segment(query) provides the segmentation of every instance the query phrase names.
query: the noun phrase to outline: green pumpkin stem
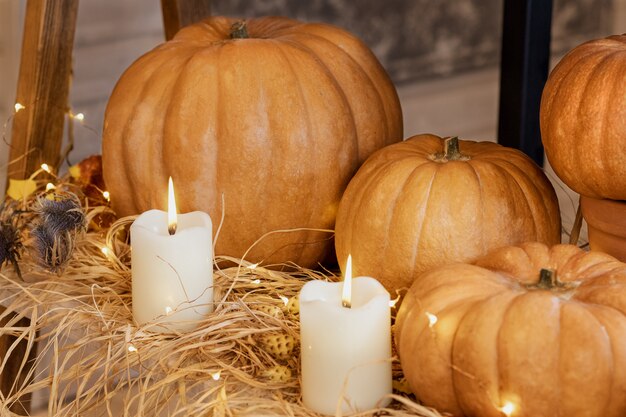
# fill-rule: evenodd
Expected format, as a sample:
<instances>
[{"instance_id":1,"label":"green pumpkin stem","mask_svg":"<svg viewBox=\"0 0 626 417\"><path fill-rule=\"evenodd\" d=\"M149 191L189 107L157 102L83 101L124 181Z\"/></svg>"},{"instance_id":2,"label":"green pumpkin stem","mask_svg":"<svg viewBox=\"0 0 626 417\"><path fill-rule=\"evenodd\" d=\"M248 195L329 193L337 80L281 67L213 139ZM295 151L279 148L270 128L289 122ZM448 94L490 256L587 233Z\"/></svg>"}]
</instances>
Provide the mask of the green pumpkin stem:
<instances>
[{"instance_id":1,"label":"green pumpkin stem","mask_svg":"<svg viewBox=\"0 0 626 417\"><path fill-rule=\"evenodd\" d=\"M233 39L244 39L249 38L249 35L247 29L246 22L245 20L241 20L236 22L231 26L230 33L230 38Z\"/></svg>"},{"instance_id":2,"label":"green pumpkin stem","mask_svg":"<svg viewBox=\"0 0 626 417\"><path fill-rule=\"evenodd\" d=\"M539 281L536 287L543 289L551 289L560 286L557 277L556 271L550 269L542 268L540 271L540 276Z\"/></svg>"},{"instance_id":3,"label":"green pumpkin stem","mask_svg":"<svg viewBox=\"0 0 626 417\"><path fill-rule=\"evenodd\" d=\"M460 146L458 137L449 137L444 139L444 147L443 152L439 152L431 155L430 159L436 162L443 163L450 161L467 161L471 159L469 156L465 155L460 152Z\"/></svg>"}]
</instances>

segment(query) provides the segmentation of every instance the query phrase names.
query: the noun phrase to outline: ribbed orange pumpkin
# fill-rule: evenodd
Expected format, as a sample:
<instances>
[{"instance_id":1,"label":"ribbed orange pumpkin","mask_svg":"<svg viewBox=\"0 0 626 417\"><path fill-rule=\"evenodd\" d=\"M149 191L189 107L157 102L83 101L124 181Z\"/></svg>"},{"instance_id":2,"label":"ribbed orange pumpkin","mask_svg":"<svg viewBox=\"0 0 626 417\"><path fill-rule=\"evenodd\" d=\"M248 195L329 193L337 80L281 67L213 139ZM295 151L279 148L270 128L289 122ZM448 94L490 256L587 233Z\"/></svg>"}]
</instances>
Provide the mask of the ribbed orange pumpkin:
<instances>
[{"instance_id":1,"label":"ribbed orange pumpkin","mask_svg":"<svg viewBox=\"0 0 626 417\"><path fill-rule=\"evenodd\" d=\"M366 161L350 183L341 201L336 224L336 251L340 265L344 266L348 255L352 254L354 274L377 277L392 294L399 288L408 288L416 277L425 270L451 262L470 261L498 247L530 241L538 241L553 245L560 242L560 216L555 191L539 167L520 151L489 142L458 141L459 145L444 151L444 142L452 146L454 139L445 140L435 135L418 135L403 142L389 146L377 152Z\"/></svg>"},{"instance_id":2,"label":"ribbed orange pumpkin","mask_svg":"<svg viewBox=\"0 0 626 417\"><path fill-rule=\"evenodd\" d=\"M284 18L251 19L242 24L224 17L215 17L181 30L175 37L137 60L120 78L107 106L103 139L104 175L117 215L128 215L166 206L168 175L173 177L180 211L202 210L210 213L217 228L222 213L221 200L224 196L224 220L216 246L216 253L240 257L258 238L271 231L296 228L333 229L338 203L349 180L359 166L374 150L402 139L402 114L395 89L382 67L368 48L351 34L330 25L307 24ZM312 266L323 257L330 244L329 235L312 232L274 233L255 247L246 259L268 263L291 261L304 266Z\"/></svg>"},{"instance_id":3,"label":"ribbed orange pumpkin","mask_svg":"<svg viewBox=\"0 0 626 417\"><path fill-rule=\"evenodd\" d=\"M476 265L454 264L427 272L414 283L400 307L394 333L403 371L412 390L423 403L458 416L502 417L507 410L512 417L622 417L626 415L626 265L601 252L585 252L573 245L558 245L551 248L536 242L515 247L501 248L477 261Z\"/></svg>"},{"instance_id":4,"label":"ribbed orange pumpkin","mask_svg":"<svg viewBox=\"0 0 626 417\"><path fill-rule=\"evenodd\" d=\"M570 51L551 72L543 92L540 111L541 133L546 155L555 172L572 189L585 196L618 200L626 200L626 117L626 34L587 42Z\"/></svg>"}]
</instances>

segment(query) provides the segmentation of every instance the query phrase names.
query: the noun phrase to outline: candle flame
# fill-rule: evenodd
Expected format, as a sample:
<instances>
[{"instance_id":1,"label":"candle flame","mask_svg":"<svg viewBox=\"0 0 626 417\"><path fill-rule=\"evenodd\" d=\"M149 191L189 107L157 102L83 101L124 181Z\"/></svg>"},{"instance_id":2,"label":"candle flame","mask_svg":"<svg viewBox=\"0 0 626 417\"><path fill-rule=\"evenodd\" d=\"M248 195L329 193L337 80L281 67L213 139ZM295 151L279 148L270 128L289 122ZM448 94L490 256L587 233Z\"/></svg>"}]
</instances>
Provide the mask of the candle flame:
<instances>
[{"instance_id":1,"label":"candle flame","mask_svg":"<svg viewBox=\"0 0 626 417\"><path fill-rule=\"evenodd\" d=\"M429 321L429 327L431 328L437 323L438 319L438 317L432 313L426 312L425 314L427 317Z\"/></svg>"},{"instance_id":2,"label":"candle flame","mask_svg":"<svg viewBox=\"0 0 626 417\"><path fill-rule=\"evenodd\" d=\"M174 235L176 232L177 224L176 203L175 199L173 181L170 175L168 182L168 231L170 235Z\"/></svg>"},{"instance_id":3,"label":"candle flame","mask_svg":"<svg viewBox=\"0 0 626 417\"><path fill-rule=\"evenodd\" d=\"M512 402L508 401L504 404L504 406L498 409L503 413L508 417L509 417L512 415L516 408L514 404Z\"/></svg>"},{"instance_id":4,"label":"candle flame","mask_svg":"<svg viewBox=\"0 0 626 417\"><path fill-rule=\"evenodd\" d=\"M348 259L347 259L345 272L344 276L342 296L342 306L347 308L351 308L352 284L352 260L351 255L348 255Z\"/></svg>"}]
</instances>

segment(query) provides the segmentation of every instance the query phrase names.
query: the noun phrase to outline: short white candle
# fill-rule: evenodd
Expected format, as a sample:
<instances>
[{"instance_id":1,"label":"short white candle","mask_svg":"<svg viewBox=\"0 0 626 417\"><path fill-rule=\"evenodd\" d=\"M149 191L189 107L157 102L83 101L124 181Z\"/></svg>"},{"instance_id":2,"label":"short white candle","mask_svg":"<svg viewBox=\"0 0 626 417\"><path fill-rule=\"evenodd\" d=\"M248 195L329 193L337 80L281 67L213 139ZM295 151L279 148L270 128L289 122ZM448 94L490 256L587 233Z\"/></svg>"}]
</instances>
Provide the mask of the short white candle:
<instances>
[{"instance_id":1,"label":"short white candle","mask_svg":"<svg viewBox=\"0 0 626 417\"><path fill-rule=\"evenodd\" d=\"M342 283L331 283L319 281L311 281L302 288L300 295L301 351L301 388L304 404L311 410L328 415L334 415L340 405L342 412L363 411L388 404L389 399L380 400L392 392L390 306L390 295L378 281L370 277L359 277L352 280L351 308L342 306Z\"/></svg>"},{"instance_id":2,"label":"short white candle","mask_svg":"<svg viewBox=\"0 0 626 417\"><path fill-rule=\"evenodd\" d=\"M210 216L203 212L193 212L176 216L175 233L168 224L168 213L160 210L150 210L141 214L130 227L131 245L132 299L133 315L138 326L150 322L159 323L151 330L166 331L183 331L190 330L197 326L197 322L213 311L213 266L212 243L212 224Z\"/></svg>"}]
</instances>

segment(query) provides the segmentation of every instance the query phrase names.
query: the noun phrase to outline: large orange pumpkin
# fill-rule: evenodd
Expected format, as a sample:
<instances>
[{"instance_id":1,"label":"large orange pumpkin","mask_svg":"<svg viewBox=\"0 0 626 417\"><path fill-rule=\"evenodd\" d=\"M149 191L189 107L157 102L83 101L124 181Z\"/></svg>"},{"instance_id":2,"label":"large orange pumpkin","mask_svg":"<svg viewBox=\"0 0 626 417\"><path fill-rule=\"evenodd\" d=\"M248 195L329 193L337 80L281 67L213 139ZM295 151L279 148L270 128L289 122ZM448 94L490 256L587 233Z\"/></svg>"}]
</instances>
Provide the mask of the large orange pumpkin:
<instances>
[{"instance_id":1,"label":"large orange pumpkin","mask_svg":"<svg viewBox=\"0 0 626 417\"><path fill-rule=\"evenodd\" d=\"M222 195L224 199L224 219L215 253L241 257L258 238L271 231L298 228L332 229L339 200L349 180L360 164L375 150L402 139L402 115L396 92L389 78L370 50L354 36L336 27L320 24L307 24L284 18L249 19L244 24L224 17L215 17L181 30L175 37L137 60L120 78L107 106L103 138L104 174L114 209L122 216L166 206L168 175L173 177L180 211L204 210L210 214L217 229L222 213ZM270 235L251 251L247 259L268 263L292 261L306 267L313 265L323 257L330 244L328 234L305 231Z\"/></svg>"},{"instance_id":2,"label":"large orange pumpkin","mask_svg":"<svg viewBox=\"0 0 626 417\"><path fill-rule=\"evenodd\" d=\"M423 403L456 416L481 417L501 417L506 414L515 417L622 417L626 415L626 265L601 252L585 252L573 245L558 245L551 248L537 242L499 249L471 265L452 264L427 272L414 283L400 307L394 333L403 371L412 390Z\"/></svg>"},{"instance_id":3,"label":"large orange pumpkin","mask_svg":"<svg viewBox=\"0 0 626 417\"><path fill-rule=\"evenodd\" d=\"M457 139L443 139L434 135L418 135L403 142L386 147L370 157L351 181L341 201L336 224L336 250L340 265L344 266L348 255L352 254L354 274L377 277L391 293L400 288L408 288L416 277L425 270L451 262L472 260L498 247L529 241L538 241L553 245L560 242L560 215L555 191L539 167L520 151L489 142L460 141L445 152L444 146L453 144Z\"/></svg>"},{"instance_id":4,"label":"large orange pumpkin","mask_svg":"<svg viewBox=\"0 0 626 417\"><path fill-rule=\"evenodd\" d=\"M570 51L551 72L543 92L540 113L541 133L546 155L555 172L570 187L577 192L590 197L626 200L626 113L626 34L587 42Z\"/></svg>"}]
</instances>

